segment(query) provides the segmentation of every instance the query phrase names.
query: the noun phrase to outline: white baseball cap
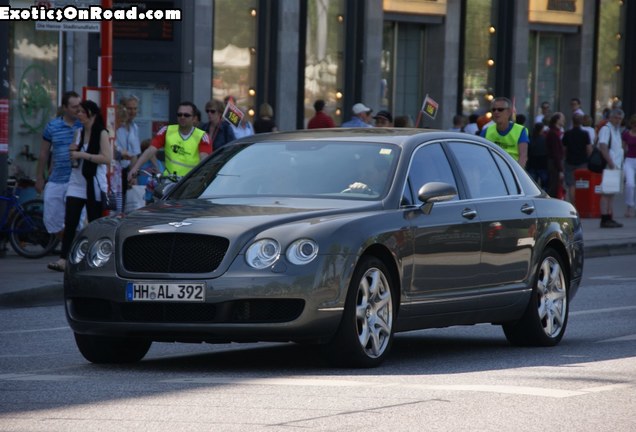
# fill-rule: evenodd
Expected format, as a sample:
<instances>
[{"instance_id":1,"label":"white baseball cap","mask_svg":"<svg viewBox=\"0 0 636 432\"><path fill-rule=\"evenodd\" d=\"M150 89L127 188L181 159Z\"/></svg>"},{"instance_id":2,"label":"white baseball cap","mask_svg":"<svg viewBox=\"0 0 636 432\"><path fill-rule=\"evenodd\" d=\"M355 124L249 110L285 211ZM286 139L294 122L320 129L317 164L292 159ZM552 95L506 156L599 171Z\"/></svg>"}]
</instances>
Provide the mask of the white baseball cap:
<instances>
[{"instance_id":1,"label":"white baseball cap","mask_svg":"<svg viewBox=\"0 0 636 432\"><path fill-rule=\"evenodd\" d=\"M369 113L373 110L370 108L361 103L356 103L352 108L352 112L356 115L365 112Z\"/></svg>"}]
</instances>

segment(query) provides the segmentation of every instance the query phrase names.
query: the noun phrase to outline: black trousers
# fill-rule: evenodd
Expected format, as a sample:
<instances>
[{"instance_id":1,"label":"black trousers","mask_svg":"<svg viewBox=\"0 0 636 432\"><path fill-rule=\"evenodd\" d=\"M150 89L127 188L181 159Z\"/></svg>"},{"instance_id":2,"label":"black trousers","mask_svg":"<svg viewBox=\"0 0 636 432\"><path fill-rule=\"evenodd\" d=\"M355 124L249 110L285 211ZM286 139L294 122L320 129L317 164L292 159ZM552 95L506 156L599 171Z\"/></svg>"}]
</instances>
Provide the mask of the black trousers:
<instances>
[{"instance_id":1,"label":"black trousers","mask_svg":"<svg viewBox=\"0 0 636 432\"><path fill-rule=\"evenodd\" d=\"M65 206L65 218L64 233L62 241L62 246L60 256L63 259L68 259L69 252L73 241L80 221L82 210L86 205L88 221L90 222L99 218L102 216L102 206L101 202L93 200L89 200L81 198L67 196Z\"/></svg>"},{"instance_id":2,"label":"black trousers","mask_svg":"<svg viewBox=\"0 0 636 432\"><path fill-rule=\"evenodd\" d=\"M128 185L128 181L127 179L130 167L124 167L126 168L122 168L121 174L122 182L122 207L121 211L123 212L125 211L126 197L127 190L129 186Z\"/></svg>"}]
</instances>

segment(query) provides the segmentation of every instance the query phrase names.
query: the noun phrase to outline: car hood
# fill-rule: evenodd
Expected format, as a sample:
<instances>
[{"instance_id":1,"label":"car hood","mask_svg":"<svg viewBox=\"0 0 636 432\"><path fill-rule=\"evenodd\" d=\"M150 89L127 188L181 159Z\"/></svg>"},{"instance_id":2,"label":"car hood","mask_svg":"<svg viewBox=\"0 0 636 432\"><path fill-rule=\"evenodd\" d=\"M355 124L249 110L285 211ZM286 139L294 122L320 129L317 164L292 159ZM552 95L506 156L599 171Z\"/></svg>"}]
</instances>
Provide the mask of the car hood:
<instances>
[{"instance_id":1,"label":"car hood","mask_svg":"<svg viewBox=\"0 0 636 432\"><path fill-rule=\"evenodd\" d=\"M172 232L205 234L225 237L233 244L242 244L260 232L270 227L300 220L322 218L331 216L377 210L382 208L382 202L347 200L291 198L263 197L251 198L223 198L163 201L143 208L131 213L120 221L118 232L120 239L139 234Z\"/></svg>"}]
</instances>

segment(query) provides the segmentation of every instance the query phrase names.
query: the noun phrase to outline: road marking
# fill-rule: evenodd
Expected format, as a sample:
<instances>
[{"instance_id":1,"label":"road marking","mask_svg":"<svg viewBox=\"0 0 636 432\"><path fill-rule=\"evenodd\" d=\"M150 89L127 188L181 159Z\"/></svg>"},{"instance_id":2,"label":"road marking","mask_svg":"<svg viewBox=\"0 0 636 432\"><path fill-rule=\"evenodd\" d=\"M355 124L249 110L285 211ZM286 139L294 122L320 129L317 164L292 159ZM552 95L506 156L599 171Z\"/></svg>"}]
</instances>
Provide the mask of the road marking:
<instances>
[{"instance_id":1,"label":"road marking","mask_svg":"<svg viewBox=\"0 0 636 432\"><path fill-rule=\"evenodd\" d=\"M30 333L34 333L52 331L53 331L67 330L71 328L67 326L64 327L50 328L35 329L27 330L18 330L4 331L0 331L0 335L5 334L13 334Z\"/></svg>"},{"instance_id":2,"label":"road marking","mask_svg":"<svg viewBox=\"0 0 636 432\"><path fill-rule=\"evenodd\" d=\"M610 281L623 282L636 281L636 278L632 277L625 277L610 275L606 275L604 276L596 276L590 277L587 279L594 280L605 280Z\"/></svg>"},{"instance_id":3,"label":"road marking","mask_svg":"<svg viewBox=\"0 0 636 432\"><path fill-rule=\"evenodd\" d=\"M636 306L623 306L625 307L606 308L600 309L596 309L581 311L572 312L568 315L572 316L587 315L589 314L608 313L626 311L636 310Z\"/></svg>"},{"instance_id":4,"label":"road marking","mask_svg":"<svg viewBox=\"0 0 636 432\"><path fill-rule=\"evenodd\" d=\"M438 385L391 383L372 383L341 380L290 378L264 378L197 377L193 378L182 378L159 381L170 384L205 384L281 386L310 386L333 387L375 387L379 388L398 387L429 391L468 392L478 392L515 395L536 396L550 398L567 398L605 391L609 391L634 387L634 384L628 383L618 384L574 390L521 386L493 385L471 385L467 384L453 385Z\"/></svg>"},{"instance_id":5,"label":"road marking","mask_svg":"<svg viewBox=\"0 0 636 432\"><path fill-rule=\"evenodd\" d=\"M595 393L608 391L619 390L629 388L633 386L631 385L626 383L623 383L619 384L614 384L602 386L592 387L581 389L581 391L588 393Z\"/></svg>"},{"instance_id":6,"label":"road marking","mask_svg":"<svg viewBox=\"0 0 636 432\"><path fill-rule=\"evenodd\" d=\"M41 374L43 375L35 374L0 374L0 380L15 381L65 381L78 379L83 377L80 376L58 375Z\"/></svg>"},{"instance_id":7,"label":"road marking","mask_svg":"<svg viewBox=\"0 0 636 432\"><path fill-rule=\"evenodd\" d=\"M598 341L599 343L614 342L632 341L636 340L636 334L632 335L628 335L620 337Z\"/></svg>"}]
</instances>

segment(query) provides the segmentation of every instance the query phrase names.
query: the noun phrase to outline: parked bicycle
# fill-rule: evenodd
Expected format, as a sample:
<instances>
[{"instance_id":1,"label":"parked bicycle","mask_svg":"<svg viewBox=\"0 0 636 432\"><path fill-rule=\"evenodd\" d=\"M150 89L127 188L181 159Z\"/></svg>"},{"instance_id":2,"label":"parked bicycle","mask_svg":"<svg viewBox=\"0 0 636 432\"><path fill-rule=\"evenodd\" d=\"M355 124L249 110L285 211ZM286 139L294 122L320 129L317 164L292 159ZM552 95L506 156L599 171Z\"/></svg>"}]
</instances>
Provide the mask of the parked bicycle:
<instances>
[{"instance_id":1,"label":"parked bicycle","mask_svg":"<svg viewBox=\"0 0 636 432\"><path fill-rule=\"evenodd\" d=\"M48 254L55 248L59 241L57 235L48 233L44 224L43 215L44 201L39 198L32 199L23 203L19 202L19 182L15 179L9 179L8 187L6 193L0 196L0 202L4 203L4 209L0 223L0 239L3 247L7 240L18 255L28 258L39 258Z\"/></svg>"},{"instance_id":2,"label":"parked bicycle","mask_svg":"<svg viewBox=\"0 0 636 432\"><path fill-rule=\"evenodd\" d=\"M144 200L147 205L154 202L157 197L167 193L170 187L166 185L172 184L176 184L181 178L175 174L165 174L148 171L144 169L139 170L139 174L148 176L148 178L145 189Z\"/></svg>"}]
</instances>

